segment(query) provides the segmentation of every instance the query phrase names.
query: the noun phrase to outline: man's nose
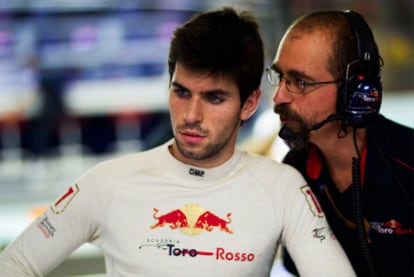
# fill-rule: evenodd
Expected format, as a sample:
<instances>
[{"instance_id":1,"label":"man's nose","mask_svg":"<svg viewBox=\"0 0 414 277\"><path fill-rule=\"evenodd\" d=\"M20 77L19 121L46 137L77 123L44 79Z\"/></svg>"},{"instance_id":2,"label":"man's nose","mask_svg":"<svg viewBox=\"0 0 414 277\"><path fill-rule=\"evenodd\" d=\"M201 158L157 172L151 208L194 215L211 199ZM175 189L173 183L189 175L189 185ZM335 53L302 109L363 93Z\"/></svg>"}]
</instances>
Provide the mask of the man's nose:
<instances>
[{"instance_id":1,"label":"man's nose","mask_svg":"<svg viewBox=\"0 0 414 277\"><path fill-rule=\"evenodd\" d=\"M292 102L293 98L291 94L288 90L286 86L286 82L285 79L282 79L279 84L280 85L276 86L274 93L273 101L275 105L284 103L288 103Z\"/></svg>"},{"instance_id":2,"label":"man's nose","mask_svg":"<svg viewBox=\"0 0 414 277\"><path fill-rule=\"evenodd\" d=\"M202 106L199 102L201 101L197 99L192 99L186 104L186 108L184 114L184 120L188 123L200 122L202 119Z\"/></svg>"}]
</instances>

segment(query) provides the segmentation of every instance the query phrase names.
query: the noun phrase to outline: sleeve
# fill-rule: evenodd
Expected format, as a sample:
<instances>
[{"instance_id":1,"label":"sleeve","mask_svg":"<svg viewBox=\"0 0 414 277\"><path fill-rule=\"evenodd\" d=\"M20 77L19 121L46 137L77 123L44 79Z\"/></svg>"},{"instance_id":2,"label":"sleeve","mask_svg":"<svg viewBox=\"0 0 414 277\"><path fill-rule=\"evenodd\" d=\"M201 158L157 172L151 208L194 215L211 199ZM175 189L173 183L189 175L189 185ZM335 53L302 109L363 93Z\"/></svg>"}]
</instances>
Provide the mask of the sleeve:
<instances>
[{"instance_id":1,"label":"sleeve","mask_svg":"<svg viewBox=\"0 0 414 277\"><path fill-rule=\"evenodd\" d=\"M300 275L301 276L333 276L337 277L342 276L356 276L354 271L344 251L335 237L329 226L322 210L317 200L311 190L302 177L298 172L294 171L293 176L288 177L286 191L280 199L283 203L282 228L282 243L288 250L292 257Z\"/></svg>"},{"instance_id":2,"label":"sleeve","mask_svg":"<svg viewBox=\"0 0 414 277\"><path fill-rule=\"evenodd\" d=\"M0 253L0 276L43 276L50 272L75 250L84 243L94 241L99 235L99 222L103 220L105 212L102 207L106 207L102 202L104 198L101 180L103 179L98 175L105 175L98 172L93 171L81 177L60 196L49 208L45 213L40 216L25 229L21 235L20 235Z\"/></svg>"}]
</instances>

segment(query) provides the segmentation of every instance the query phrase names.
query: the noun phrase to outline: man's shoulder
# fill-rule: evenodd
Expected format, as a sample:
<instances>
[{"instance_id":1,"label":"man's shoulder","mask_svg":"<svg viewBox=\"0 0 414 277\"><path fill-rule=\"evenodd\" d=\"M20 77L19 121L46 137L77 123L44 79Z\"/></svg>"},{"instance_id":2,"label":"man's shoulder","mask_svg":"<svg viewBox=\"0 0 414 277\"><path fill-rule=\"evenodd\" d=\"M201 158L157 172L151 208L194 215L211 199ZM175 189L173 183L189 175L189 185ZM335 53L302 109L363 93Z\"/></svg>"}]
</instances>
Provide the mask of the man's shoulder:
<instances>
[{"instance_id":1,"label":"man's shoulder","mask_svg":"<svg viewBox=\"0 0 414 277\"><path fill-rule=\"evenodd\" d=\"M381 114L375 122L372 129L376 134L377 135L386 135L392 137L396 137L400 140L404 137L413 139L414 135L414 129L408 126L404 125L400 123L387 118L382 115Z\"/></svg>"},{"instance_id":2,"label":"man's shoulder","mask_svg":"<svg viewBox=\"0 0 414 277\"><path fill-rule=\"evenodd\" d=\"M254 154L246 152L242 152L243 156L244 162L241 163L241 167L244 164L250 164L250 169L255 171L259 175L267 176L268 179L270 172L274 176L289 176L294 179L297 176L301 176L299 172L291 165L287 163L283 163L275 160L269 157L264 156L259 154Z\"/></svg>"},{"instance_id":3,"label":"man's shoulder","mask_svg":"<svg viewBox=\"0 0 414 277\"><path fill-rule=\"evenodd\" d=\"M114 157L110 159L100 162L96 166L92 167L90 171L97 172L102 172L103 174L107 174L112 171L114 174L118 175L122 172L124 173L132 170L135 171L153 166L159 166L160 161L163 161L163 153L167 151L161 146L159 146L154 148L143 151L127 154L120 156Z\"/></svg>"},{"instance_id":4,"label":"man's shoulder","mask_svg":"<svg viewBox=\"0 0 414 277\"><path fill-rule=\"evenodd\" d=\"M384 117L385 116L379 116L378 120L375 123L369 132L370 141L374 141L380 147L388 150L391 155L405 157L404 159L414 161L414 156L411 154L414 153L414 129Z\"/></svg>"},{"instance_id":5,"label":"man's shoulder","mask_svg":"<svg viewBox=\"0 0 414 277\"><path fill-rule=\"evenodd\" d=\"M282 162L288 164L296 168L301 168L305 163L307 159L309 154L307 150L303 149L301 150L291 149L291 151L290 149L284 158Z\"/></svg>"},{"instance_id":6,"label":"man's shoulder","mask_svg":"<svg viewBox=\"0 0 414 277\"><path fill-rule=\"evenodd\" d=\"M287 165L286 164L279 162L272 158L261 154L253 153L246 151L239 151L241 156L245 163L249 163L253 165L262 166L267 165L265 166L276 167L284 167Z\"/></svg>"}]
</instances>

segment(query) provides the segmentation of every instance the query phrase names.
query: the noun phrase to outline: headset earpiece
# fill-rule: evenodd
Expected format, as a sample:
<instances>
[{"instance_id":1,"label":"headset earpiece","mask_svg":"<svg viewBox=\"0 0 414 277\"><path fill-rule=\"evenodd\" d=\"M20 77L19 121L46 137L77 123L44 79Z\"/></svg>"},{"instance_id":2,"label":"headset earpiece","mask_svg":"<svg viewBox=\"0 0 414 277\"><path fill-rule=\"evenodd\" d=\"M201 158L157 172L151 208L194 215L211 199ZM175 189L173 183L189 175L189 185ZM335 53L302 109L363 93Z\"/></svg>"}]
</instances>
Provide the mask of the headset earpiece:
<instances>
[{"instance_id":1,"label":"headset earpiece","mask_svg":"<svg viewBox=\"0 0 414 277\"><path fill-rule=\"evenodd\" d=\"M382 98L382 87L379 75L379 68L375 71L375 67L379 67L379 56L378 50L374 40L372 32L362 16L355 12L351 11L344 11L345 16L353 29L358 47L358 59L348 64L346 72L346 79L344 84L340 91L338 107L338 112L343 118L346 125L358 127L365 127L379 114Z\"/></svg>"},{"instance_id":2,"label":"headset earpiece","mask_svg":"<svg viewBox=\"0 0 414 277\"><path fill-rule=\"evenodd\" d=\"M347 80L348 91L346 92L344 114L347 124L357 127L366 127L379 113L382 97L382 89L379 82L377 81L377 77L372 78L372 76L361 74L354 76Z\"/></svg>"}]
</instances>

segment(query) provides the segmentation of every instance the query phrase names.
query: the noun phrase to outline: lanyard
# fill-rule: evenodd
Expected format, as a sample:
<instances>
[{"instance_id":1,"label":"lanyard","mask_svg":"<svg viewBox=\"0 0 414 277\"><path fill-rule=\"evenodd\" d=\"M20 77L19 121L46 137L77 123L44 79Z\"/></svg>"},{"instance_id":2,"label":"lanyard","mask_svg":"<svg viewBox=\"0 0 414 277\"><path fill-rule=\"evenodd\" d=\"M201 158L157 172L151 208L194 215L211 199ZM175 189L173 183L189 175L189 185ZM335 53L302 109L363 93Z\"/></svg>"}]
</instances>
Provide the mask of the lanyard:
<instances>
[{"instance_id":1,"label":"lanyard","mask_svg":"<svg viewBox=\"0 0 414 277\"><path fill-rule=\"evenodd\" d=\"M343 214L337 206L331 194L327 185L321 180L324 173L321 172L325 171L321 168L318 178L318 187L321 193L325 194L330 203L331 206L337 215L345 224L349 228L356 231L357 227L356 224L345 216ZM361 183L362 188L364 184L364 173L366 158L367 147L365 145L362 150L361 157L360 169ZM370 223L364 217L363 220L364 229L367 235L368 241L371 244L371 240L369 236L369 232L371 228ZM325 172L325 174L330 175Z\"/></svg>"},{"instance_id":2,"label":"lanyard","mask_svg":"<svg viewBox=\"0 0 414 277\"><path fill-rule=\"evenodd\" d=\"M356 224L352 221L344 216L342 213L336 205L329 191L328 187L324 184L319 184L320 189L324 192L327 197L332 207L339 218L344 222L347 227L353 230L356 230ZM364 228L367 235L368 241L370 243L372 242L369 236L369 231L371 227L370 223L364 218L363 220L364 224Z\"/></svg>"}]
</instances>

